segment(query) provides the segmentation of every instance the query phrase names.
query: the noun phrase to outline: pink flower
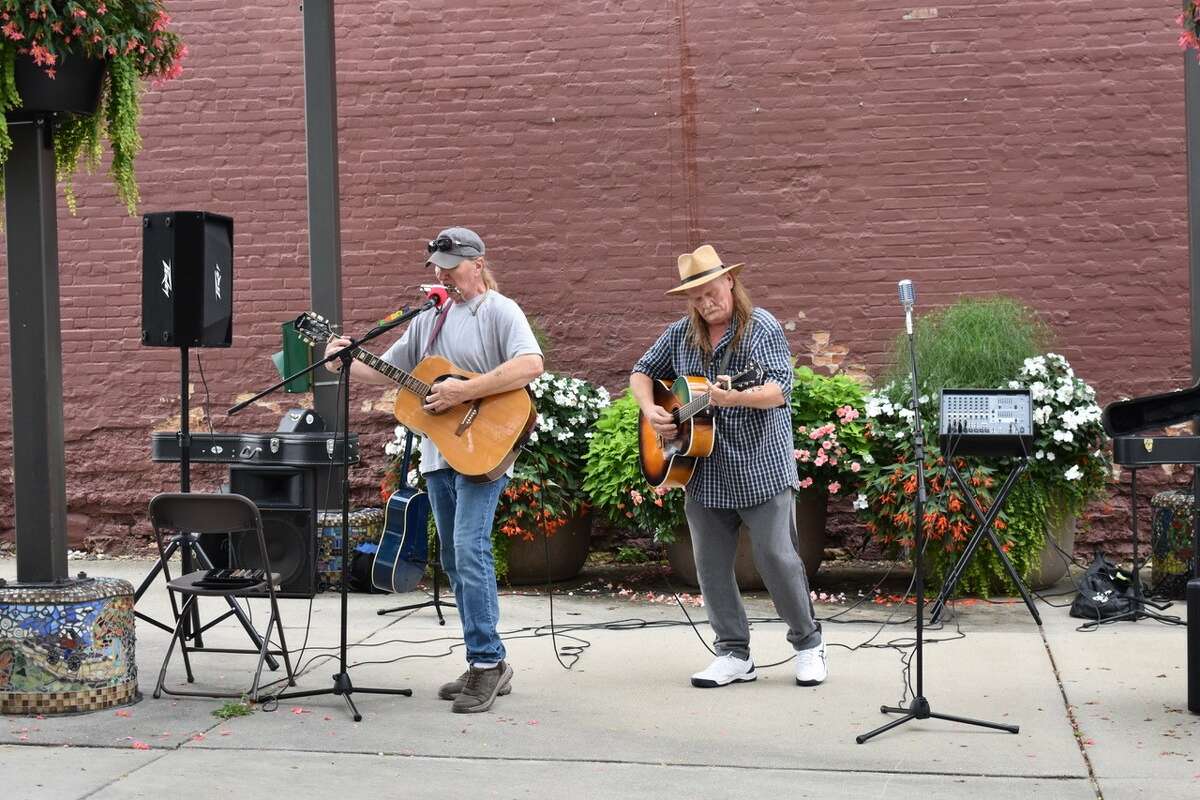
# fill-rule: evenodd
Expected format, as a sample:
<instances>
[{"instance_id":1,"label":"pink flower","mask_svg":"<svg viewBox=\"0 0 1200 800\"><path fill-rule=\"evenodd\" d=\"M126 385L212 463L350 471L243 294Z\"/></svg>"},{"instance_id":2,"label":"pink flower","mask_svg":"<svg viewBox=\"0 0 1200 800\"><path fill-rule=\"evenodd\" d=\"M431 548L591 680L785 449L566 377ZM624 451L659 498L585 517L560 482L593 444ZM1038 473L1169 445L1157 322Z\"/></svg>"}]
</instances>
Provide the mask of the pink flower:
<instances>
[{"instance_id":1,"label":"pink flower","mask_svg":"<svg viewBox=\"0 0 1200 800\"><path fill-rule=\"evenodd\" d=\"M833 445L831 441L827 440L821 443L821 448L827 451L831 449Z\"/></svg>"},{"instance_id":2,"label":"pink flower","mask_svg":"<svg viewBox=\"0 0 1200 800\"><path fill-rule=\"evenodd\" d=\"M851 462L850 468L852 472L857 473L861 470L861 466L859 462Z\"/></svg>"},{"instance_id":3,"label":"pink flower","mask_svg":"<svg viewBox=\"0 0 1200 800\"><path fill-rule=\"evenodd\" d=\"M807 462L811 455L809 450L805 449L797 450L798 454L798 457L801 462Z\"/></svg>"},{"instance_id":4,"label":"pink flower","mask_svg":"<svg viewBox=\"0 0 1200 800\"><path fill-rule=\"evenodd\" d=\"M841 486L839 482L835 481L829 484L828 489L831 494L835 494L840 490Z\"/></svg>"},{"instance_id":5,"label":"pink flower","mask_svg":"<svg viewBox=\"0 0 1200 800\"><path fill-rule=\"evenodd\" d=\"M10 21L0 29L4 32L5 37L13 41L19 41L24 39L24 35L17 29L14 22Z\"/></svg>"},{"instance_id":6,"label":"pink flower","mask_svg":"<svg viewBox=\"0 0 1200 800\"><path fill-rule=\"evenodd\" d=\"M630 490L630 496L632 499L635 506L640 505L644 499L642 495L636 490Z\"/></svg>"},{"instance_id":7,"label":"pink flower","mask_svg":"<svg viewBox=\"0 0 1200 800\"><path fill-rule=\"evenodd\" d=\"M813 461L814 465L818 467L824 465L828 461L828 457L826 455L824 451L819 451L818 455Z\"/></svg>"},{"instance_id":8,"label":"pink flower","mask_svg":"<svg viewBox=\"0 0 1200 800\"><path fill-rule=\"evenodd\" d=\"M86 10L76 7L73 12L73 16L77 18L86 18L87 14Z\"/></svg>"},{"instance_id":9,"label":"pink flower","mask_svg":"<svg viewBox=\"0 0 1200 800\"><path fill-rule=\"evenodd\" d=\"M807 477L802 480L798 484L800 488L809 488L813 483L813 477Z\"/></svg>"},{"instance_id":10,"label":"pink flower","mask_svg":"<svg viewBox=\"0 0 1200 800\"><path fill-rule=\"evenodd\" d=\"M654 488L654 493L661 497L665 495L670 490L664 486L659 486Z\"/></svg>"},{"instance_id":11,"label":"pink flower","mask_svg":"<svg viewBox=\"0 0 1200 800\"><path fill-rule=\"evenodd\" d=\"M659 507L662 507L664 503L662 497L658 497L653 501L655 505Z\"/></svg>"}]
</instances>

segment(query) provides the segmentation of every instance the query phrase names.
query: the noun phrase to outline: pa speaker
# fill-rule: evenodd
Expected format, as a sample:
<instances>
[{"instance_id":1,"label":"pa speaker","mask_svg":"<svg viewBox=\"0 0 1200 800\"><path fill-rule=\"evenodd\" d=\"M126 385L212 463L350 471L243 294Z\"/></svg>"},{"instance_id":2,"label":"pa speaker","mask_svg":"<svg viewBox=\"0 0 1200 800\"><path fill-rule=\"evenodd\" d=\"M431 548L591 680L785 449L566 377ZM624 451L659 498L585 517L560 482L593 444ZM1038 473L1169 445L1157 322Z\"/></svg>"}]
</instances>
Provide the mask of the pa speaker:
<instances>
[{"instance_id":1,"label":"pa speaker","mask_svg":"<svg viewBox=\"0 0 1200 800\"><path fill-rule=\"evenodd\" d=\"M246 496L259 508L271 569L281 575L281 589L277 594L284 597L312 597L317 590L316 535L316 472L312 467L230 465L230 492ZM242 534L229 542L230 566L263 568L257 541L253 535Z\"/></svg>"},{"instance_id":2,"label":"pa speaker","mask_svg":"<svg viewBox=\"0 0 1200 800\"><path fill-rule=\"evenodd\" d=\"M312 510L292 510L264 509L259 511L262 519L264 538L272 572L280 574L278 597L313 597L317 591L317 579L314 526L316 520ZM252 533L230 535L231 566L254 568L265 568L256 536Z\"/></svg>"},{"instance_id":3,"label":"pa speaker","mask_svg":"<svg viewBox=\"0 0 1200 800\"><path fill-rule=\"evenodd\" d=\"M230 347L232 342L232 290L233 222L229 217L198 211L176 211L145 214L143 218L142 343L148 346L175 347Z\"/></svg>"}]
</instances>

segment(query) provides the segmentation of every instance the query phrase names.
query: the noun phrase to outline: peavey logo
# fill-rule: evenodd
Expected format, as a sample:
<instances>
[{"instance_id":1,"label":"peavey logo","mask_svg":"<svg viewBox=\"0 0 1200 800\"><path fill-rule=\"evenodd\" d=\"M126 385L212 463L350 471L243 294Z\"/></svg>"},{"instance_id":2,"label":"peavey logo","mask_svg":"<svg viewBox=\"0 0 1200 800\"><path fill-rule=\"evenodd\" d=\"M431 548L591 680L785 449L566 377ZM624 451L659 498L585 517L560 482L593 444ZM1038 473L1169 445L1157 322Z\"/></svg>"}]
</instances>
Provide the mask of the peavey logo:
<instances>
[{"instance_id":1,"label":"peavey logo","mask_svg":"<svg viewBox=\"0 0 1200 800\"><path fill-rule=\"evenodd\" d=\"M214 284L214 293L216 301L221 299L221 281L222 275L219 264L214 264L214 270L213 274Z\"/></svg>"},{"instance_id":2,"label":"peavey logo","mask_svg":"<svg viewBox=\"0 0 1200 800\"><path fill-rule=\"evenodd\" d=\"M163 271L161 283L161 287L165 297L170 298L172 290L172 269L169 261L163 259L162 263Z\"/></svg>"}]
</instances>

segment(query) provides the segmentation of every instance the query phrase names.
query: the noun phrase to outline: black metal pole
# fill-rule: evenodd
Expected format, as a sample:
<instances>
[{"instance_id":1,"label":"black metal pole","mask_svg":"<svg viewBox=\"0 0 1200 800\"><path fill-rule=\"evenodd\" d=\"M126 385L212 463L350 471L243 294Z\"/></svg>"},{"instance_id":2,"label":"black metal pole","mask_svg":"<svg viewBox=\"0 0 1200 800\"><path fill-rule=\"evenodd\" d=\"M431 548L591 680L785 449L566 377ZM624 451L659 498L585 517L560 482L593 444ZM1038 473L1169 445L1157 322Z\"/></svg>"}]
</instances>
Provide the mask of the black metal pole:
<instances>
[{"instance_id":1,"label":"black metal pole","mask_svg":"<svg viewBox=\"0 0 1200 800\"><path fill-rule=\"evenodd\" d=\"M12 396L14 500L17 553L17 579L19 583L65 583L68 578L62 372L53 125L52 116L40 116L31 120L9 120L13 146L5 166L6 212Z\"/></svg>"},{"instance_id":2,"label":"black metal pole","mask_svg":"<svg viewBox=\"0 0 1200 800\"><path fill-rule=\"evenodd\" d=\"M310 262L310 286L312 310L326 318L337 331L342 322L341 266L336 61L334 0L306 0L303 4L303 35L308 218ZM338 381L325 370L314 373L313 401L315 410L335 431L343 428L339 415L342 411L337 402ZM316 470L317 496L335 502L339 484L333 467L321 467Z\"/></svg>"}]
</instances>

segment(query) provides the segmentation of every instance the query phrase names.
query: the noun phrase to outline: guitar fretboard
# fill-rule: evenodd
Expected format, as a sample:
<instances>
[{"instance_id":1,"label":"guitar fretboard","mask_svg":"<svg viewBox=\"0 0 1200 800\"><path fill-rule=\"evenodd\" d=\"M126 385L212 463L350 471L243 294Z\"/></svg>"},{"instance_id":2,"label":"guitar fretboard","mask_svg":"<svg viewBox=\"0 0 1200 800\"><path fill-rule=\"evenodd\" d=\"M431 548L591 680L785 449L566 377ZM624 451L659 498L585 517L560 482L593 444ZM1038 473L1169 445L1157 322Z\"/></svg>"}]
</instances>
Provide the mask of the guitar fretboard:
<instances>
[{"instance_id":1,"label":"guitar fretboard","mask_svg":"<svg viewBox=\"0 0 1200 800\"><path fill-rule=\"evenodd\" d=\"M371 353L361 349L356 349L353 354L355 358L375 370L387 376L404 388L423 399L430 393L431 387L410 374L387 362Z\"/></svg>"}]
</instances>

